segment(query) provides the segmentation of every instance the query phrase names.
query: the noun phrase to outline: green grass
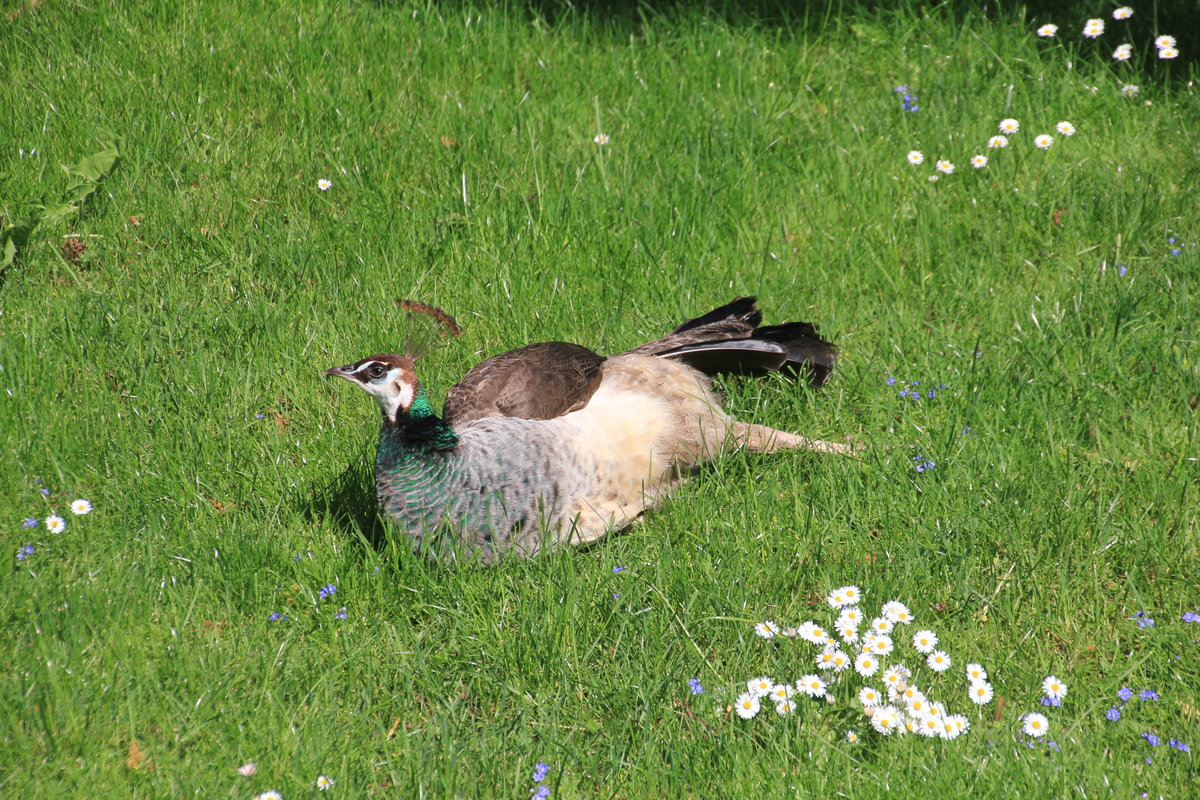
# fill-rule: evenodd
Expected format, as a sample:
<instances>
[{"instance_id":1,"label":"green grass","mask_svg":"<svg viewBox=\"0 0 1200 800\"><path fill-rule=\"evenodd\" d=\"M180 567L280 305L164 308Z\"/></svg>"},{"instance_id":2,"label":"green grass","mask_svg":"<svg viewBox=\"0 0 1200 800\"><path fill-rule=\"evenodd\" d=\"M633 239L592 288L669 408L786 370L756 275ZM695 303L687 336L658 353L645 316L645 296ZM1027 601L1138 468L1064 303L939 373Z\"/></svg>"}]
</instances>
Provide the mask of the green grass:
<instances>
[{"instance_id":1,"label":"green grass","mask_svg":"<svg viewBox=\"0 0 1200 800\"><path fill-rule=\"evenodd\" d=\"M125 156L72 222L41 225L0 282L0 517L9 564L0 601L0 788L5 796L246 797L276 787L289 799L314 795L319 772L337 779L332 797L527 797L534 763L546 761L554 798L912 796L1187 796L1196 790L1193 756L1144 742L1145 730L1200 746L1200 629L1179 619L1200 604L1197 300L1200 199L1194 63L1111 65L1117 23L1099 43L1038 41L1030 31L1049 18L1070 29L1103 10L989 17L943 7L870 12L853 4L768 20L737 4L720 12L488 7L369 2L29 4L8 0L0 26L0 213L8 223L63 194L70 166L121 137ZM725 386L741 418L868 446L861 458L735 455L702 472L664 509L598 547L477 571L422 564L372 515L371 460L378 425L373 405L320 370L399 345L404 331L392 301L408 296L447 308L466 331L419 364L436 397L480 357L534 341L561 338L616 353L739 294L757 294L770 320L813 319L841 346L839 372L820 393L775 381ZM754 674L795 679L812 668L809 646L754 637L753 621L832 620L816 598L849 581L868 590L867 610L899 597L957 661L933 692L973 722L957 742L877 738L846 699L743 722L717 706ZM1048 712L1061 753L1024 747L1014 733L1051 672L1071 685L1066 704ZM958 666L977 659L988 668L1004 708L970 706ZM984 171L966 164L1009 115L1023 128ZM1103 719L1120 686L1157 688L1161 701L1132 703L1119 723ZM947 388L918 404L900 398L887 377ZM1079 133L1041 153L1031 139L1065 118ZM20 525L54 510L69 518L61 536ZM1133 38L1147 57L1153 10L1138 7ZM919 113L901 112L897 83L919 94ZM88 245L77 262L59 255L68 233ZM931 185L932 159L945 156L959 169ZM64 506L82 495L96 510L76 519ZM918 475L910 458L919 451L938 465ZM1158 623L1143 630L1130 619L1143 609ZM915 169L903 157L914 148L931 160ZM1200 46L1176 28L1185 57Z\"/></svg>"}]
</instances>

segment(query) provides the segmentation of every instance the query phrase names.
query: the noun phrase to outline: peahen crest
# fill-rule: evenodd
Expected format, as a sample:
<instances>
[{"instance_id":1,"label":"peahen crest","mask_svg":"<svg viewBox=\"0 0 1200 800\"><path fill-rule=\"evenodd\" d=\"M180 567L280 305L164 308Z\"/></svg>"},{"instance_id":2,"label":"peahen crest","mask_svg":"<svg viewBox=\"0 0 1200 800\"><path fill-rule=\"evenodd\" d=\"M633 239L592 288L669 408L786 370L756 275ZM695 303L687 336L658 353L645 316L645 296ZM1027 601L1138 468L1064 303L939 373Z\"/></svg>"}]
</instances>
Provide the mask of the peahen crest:
<instances>
[{"instance_id":1,"label":"peahen crest","mask_svg":"<svg viewBox=\"0 0 1200 800\"><path fill-rule=\"evenodd\" d=\"M421 302L402 299L396 301L396 306L406 313L401 352L410 359L417 359L429 351L445 336L460 336L461 331L453 318L441 309Z\"/></svg>"}]
</instances>

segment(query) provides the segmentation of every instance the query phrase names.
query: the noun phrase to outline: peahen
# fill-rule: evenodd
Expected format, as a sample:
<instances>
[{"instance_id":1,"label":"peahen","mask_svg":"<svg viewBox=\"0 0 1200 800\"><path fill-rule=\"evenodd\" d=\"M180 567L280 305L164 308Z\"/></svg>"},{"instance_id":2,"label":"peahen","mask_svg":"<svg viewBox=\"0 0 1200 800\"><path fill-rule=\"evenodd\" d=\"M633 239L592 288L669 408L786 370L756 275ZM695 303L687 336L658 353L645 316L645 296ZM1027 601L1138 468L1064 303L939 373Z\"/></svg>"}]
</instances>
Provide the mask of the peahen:
<instances>
[{"instance_id":1,"label":"peahen","mask_svg":"<svg viewBox=\"0 0 1200 800\"><path fill-rule=\"evenodd\" d=\"M720 373L764 374L775 371L804 376L814 386L823 386L833 370L837 352L810 324L798 322L760 327L761 315L753 297L743 297L683 324L666 336L607 359L580 345L558 342L534 344L492 357L475 366L448 393L441 418L435 412L413 366L420 352L375 355L325 372L349 380L376 398L383 417L375 467L377 496L381 511L406 530L415 549L437 559L476 558L487 564L509 553L530 557L545 549L593 542L632 523L644 510L658 506L691 468L739 446L758 452L801 448L831 453L851 453L849 445L812 440L764 426L736 421L724 412L709 377ZM448 314L429 306L401 300L400 307L434 317L456 335L459 331Z\"/></svg>"}]
</instances>

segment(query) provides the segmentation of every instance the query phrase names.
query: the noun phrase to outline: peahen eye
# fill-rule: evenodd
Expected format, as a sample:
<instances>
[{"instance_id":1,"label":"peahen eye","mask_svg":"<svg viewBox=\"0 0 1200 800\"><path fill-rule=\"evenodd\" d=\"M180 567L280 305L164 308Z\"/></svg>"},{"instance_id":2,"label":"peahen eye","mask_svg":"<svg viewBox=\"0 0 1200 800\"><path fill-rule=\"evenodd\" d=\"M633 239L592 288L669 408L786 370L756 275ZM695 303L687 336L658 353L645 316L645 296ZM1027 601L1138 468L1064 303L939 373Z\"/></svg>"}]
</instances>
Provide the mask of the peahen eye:
<instances>
[{"instance_id":1,"label":"peahen eye","mask_svg":"<svg viewBox=\"0 0 1200 800\"><path fill-rule=\"evenodd\" d=\"M377 364L370 367L367 372L370 378L377 378L381 377L386 373L383 367Z\"/></svg>"}]
</instances>

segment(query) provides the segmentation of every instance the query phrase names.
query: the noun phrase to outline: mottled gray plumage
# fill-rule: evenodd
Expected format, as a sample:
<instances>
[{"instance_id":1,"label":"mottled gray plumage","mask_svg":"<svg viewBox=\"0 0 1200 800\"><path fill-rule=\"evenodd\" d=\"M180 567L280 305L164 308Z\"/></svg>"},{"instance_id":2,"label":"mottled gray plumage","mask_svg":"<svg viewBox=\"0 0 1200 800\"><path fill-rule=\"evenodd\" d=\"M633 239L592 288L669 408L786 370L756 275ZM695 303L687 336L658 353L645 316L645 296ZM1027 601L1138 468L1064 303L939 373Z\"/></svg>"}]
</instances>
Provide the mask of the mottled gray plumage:
<instances>
[{"instance_id":1,"label":"mottled gray plumage","mask_svg":"<svg viewBox=\"0 0 1200 800\"><path fill-rule=\"evenodd\" d=\"M848 453L850 448L734 420L721 410L721 399L712 389L709 374L725 372L805 371L816 386L826 381L837 356L809 324L793 323L761 329L753 298L742 298L685 324L666 336L618 356L604 358L579 345L557 342L529 345L477 364L448 394L443 419L435 414L407 356L383 354L326 371L353 381L374 396L384 416L376 464L376 487L381 510L410 535L416 548L435 558L474 557L487 564L508 553L530 557L546 548L587 543L630 524L643 511L658 504L695 466L738 446L761 452L794 447Z\"/></svg>"}]
</instances>

